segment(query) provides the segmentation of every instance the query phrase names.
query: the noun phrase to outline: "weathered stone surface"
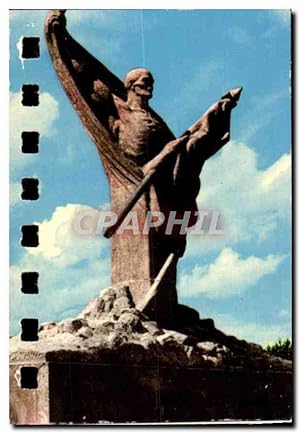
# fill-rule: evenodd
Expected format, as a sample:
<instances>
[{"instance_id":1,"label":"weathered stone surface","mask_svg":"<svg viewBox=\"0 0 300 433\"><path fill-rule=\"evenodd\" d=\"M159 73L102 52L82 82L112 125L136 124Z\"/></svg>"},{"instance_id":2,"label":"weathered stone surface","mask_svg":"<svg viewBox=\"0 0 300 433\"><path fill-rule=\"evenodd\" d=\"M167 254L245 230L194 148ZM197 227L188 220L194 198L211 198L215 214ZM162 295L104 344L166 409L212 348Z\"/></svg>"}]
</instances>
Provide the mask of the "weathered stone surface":
<instances>
[{"instance_id":1,"label":"weathered stone surface","mask_svg":"<svg viewBox=\"0 0 300 433\"><path fill-rule=\"evenodd\" d=\"M90 359L97 360L99 356L104 360L114 355L114 360L122 352L123 363L131 362L133 353L139 353L139 358L141 362L148 365L152 362L164 365L188 366L203 365L211 366L212 359L216 365L231 366L245 366L253 368L289 370L291 363L271 356L257 344L250 343L225 334L213 327L211 321L207 327L201 324L206 320L198 319L195 310L182 306L181 311L191 311L191 321L186 313L184 320L180 316L178 328L172 329L164 329L134 307L129 288L125 286L116 288L110 287L102 292L100 296L90 301L77 318L70 318L56 324L52 323L41 324L38 342L22 342L19 335L11 339L11 356L14 361L21 361L25 354L30 353L34 356L40 354L45 355L49 360L78 358L79 354L84 359ZM150 347L156 353L151 353ZM189 326L183 324L188 322Z\"/></svg>"}]
</instances>

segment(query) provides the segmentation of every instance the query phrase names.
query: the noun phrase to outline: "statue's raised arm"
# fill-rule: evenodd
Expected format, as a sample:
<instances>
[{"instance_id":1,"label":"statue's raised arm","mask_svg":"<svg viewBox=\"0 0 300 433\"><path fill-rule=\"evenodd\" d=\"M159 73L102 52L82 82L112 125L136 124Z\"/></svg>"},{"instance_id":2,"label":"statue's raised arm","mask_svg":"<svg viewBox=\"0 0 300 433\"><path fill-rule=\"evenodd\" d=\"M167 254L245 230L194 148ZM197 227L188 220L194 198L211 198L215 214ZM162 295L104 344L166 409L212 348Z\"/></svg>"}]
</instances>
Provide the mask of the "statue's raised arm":
<instances>
[{"instance_id":1,"label":"statue's raised arm","mask_svg":"<svg viewBox=\"0 0 300 433\"><path fill-rule=\"evenodd\" d=\"M125 177L129 182L136 185L142 179L142 173L138 168L124 153L118 146L118 141L114 135L114 124L117 119L118 115L114 101L114 97L121 101L125 101L127 93L122 81L105 66L80 45L67 31L66 24L65 10L50 11L45 22L45 34L49 51L58 77L87 132L96 145L106 171L121 179Z\"/></svg>"}]
</instances>

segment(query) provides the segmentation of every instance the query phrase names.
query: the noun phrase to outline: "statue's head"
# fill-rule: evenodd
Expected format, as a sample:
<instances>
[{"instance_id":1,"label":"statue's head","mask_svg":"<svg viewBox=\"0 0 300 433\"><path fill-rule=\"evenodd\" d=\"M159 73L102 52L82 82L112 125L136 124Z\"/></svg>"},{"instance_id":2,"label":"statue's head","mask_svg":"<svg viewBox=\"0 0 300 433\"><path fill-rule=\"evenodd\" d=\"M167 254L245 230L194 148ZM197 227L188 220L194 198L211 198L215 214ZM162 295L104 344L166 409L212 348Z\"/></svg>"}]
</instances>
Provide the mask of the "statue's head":
<instances>
[{"instance_id":1,"label":"statue's head","mask_svg":"<svg viewBox=\"0 0 300 433\"><path fill-rule=\"evenodd\" d=\"M132 91L138 95L148 100L152 97L153 88L154 80L152 74L147 69L141 68L137 68L128 72L125 78L124 83L127 92Z\"/></svg>"}]
</instances>

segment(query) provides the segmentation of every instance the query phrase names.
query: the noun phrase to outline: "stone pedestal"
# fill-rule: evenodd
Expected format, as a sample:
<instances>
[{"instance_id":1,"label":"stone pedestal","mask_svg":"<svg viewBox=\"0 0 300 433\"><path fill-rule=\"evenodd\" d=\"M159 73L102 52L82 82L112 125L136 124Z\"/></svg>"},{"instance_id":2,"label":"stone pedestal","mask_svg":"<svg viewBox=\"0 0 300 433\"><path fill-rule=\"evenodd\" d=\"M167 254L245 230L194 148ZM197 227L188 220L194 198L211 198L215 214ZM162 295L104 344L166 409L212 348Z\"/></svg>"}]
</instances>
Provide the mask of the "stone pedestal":
<instances>
[{"instance_id":1,"label":"stone pedestal","mask_svg":"<svg viewBox=\"0 0 300 433\"><path fill-rule=\"evenodd\" d=\"M108 364L94 361L87 363L83 356L76 361L42 361L38 366L38 390L21 389L17 383L16 376L21 364L11 364L10 371L11 407L11 423L16 424L82 423L103 423L107 422L120 423L136 422L141 423L166 422L208 422L224 420L247 420L251 421L266 420L290 420L292 413L292 381L291 372L283 371L258 371L238 368L175 368L177 366L135 365L133 360L131 365L115 362Z\"/></svg>"},{"instance_id":2,"label":"stone pedestal","mask_svg":"<svg viewBox=\"0 0 300 433\"><path fill-rule=\"evenodd\" d=\"M22 342L19 335L10 339L10 420L14 424L83 423L110 423L205 422L232 420L290 420L292 413L292 362L269 355L261 346L226 335L214 327L212 319L201 319L196 310L180 304L177 309L177 321L174 329L165 329L136 309L132 301L129 288L110 287L102 292L101 296L92 299L78 317L66 319L59 323L41 324L38 342ZM27 368L27 381L24 372L23 368Z\"/></svg>"}]
</instances>

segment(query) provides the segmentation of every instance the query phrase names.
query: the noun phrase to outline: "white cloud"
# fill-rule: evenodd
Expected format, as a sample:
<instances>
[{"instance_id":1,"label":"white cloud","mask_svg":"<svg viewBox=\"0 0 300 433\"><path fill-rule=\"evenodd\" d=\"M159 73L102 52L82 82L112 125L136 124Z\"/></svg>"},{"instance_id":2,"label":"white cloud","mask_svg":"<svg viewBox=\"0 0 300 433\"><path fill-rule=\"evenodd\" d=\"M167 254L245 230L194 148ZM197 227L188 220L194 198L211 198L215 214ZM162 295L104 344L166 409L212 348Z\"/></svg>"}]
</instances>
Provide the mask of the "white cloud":
<instances>
[{"instance_id":1,"label":"white cloud","mask_svg":"<svg viewBox=\"0 0 300 433\"><path fill-rule=\"evenodd\" d=\"M77 217L83 216L81 225L85 224L85 230L88 223L91 228L96 224L99 211L88 206L73 204L66 205L57 207L53 213L50 219L34 223L39 225L39 246L35 248L28 248L28 254L41 257L46 260L52 261L58 266L65 266L74 264L86 258L90 258L97 254L100 246L106 245L107 241L100 237L98 238L93 234L88 237L79 235L76 228Z\"/></svg>"},{"instance_id":2,"label":"white cloud","mask_svg":"<svg viewBox=\"0 0 300 433\"><path fill-rule=\"evenodd\" d=\"M40 223L40 246L36 248L27 248L23 257L14 265L10 269L10 285L11 319L12 333L18 332L18 321L23 317L37 317L40 322L60 319L71 314L75 315L79 313L83 306L94 296L98 295L101 290L109 285L110 273L110 263L108 250L109 242L102 237L80 237L73 232L74 217L77 212L88 211L92 212L98 212L89 207L76 204L66 204L68 205L56 208L49 220L45 220ZM39 271L39 295L23 295L20 290L21 273L27 271Z\"/></svg>"},{"instance_id":3,"label":"white cloud","mask_svg":"<svg viewBox=\"0 0 300 433\"><path fill-rule=\"evenodd\" d=\"M264 258L251 256L244 259L240 257L238 253L230 248L224 248L214 262L205 266L196 265L191 271L181 274L179 282L179 290L182 297L203 295L210 299L223 298L240 294L250 287L256 284L263 276L275 272L278 266L284 257L280 256L269 255Z\"/></svg>"},{"instance_id":4,"label":"white cloud","mask_svg":"<svg viewBox=\"0 0 300 433\"><path fill-rule=\"evenodd\" d=\"M275 187L277 188L281 184L284 179L290 181L291 165L291 159L290 155L285 154L279 159L271 166L261 174L261 185L264 190L267 191Z\"/></svg>"},{"instance_id":5,"label":"white cloud","mask_svg":"<svg viewBox=\"0 0 300 433\"><path fill-rule=\"evenodd\" d=\"M241 241L250 240L261 241L266 239L280 224L289 223L291 212L291 154L285 154L264 170L258 168L258 160L256 152L243 143L230 142L213 158L204 166L201 176L202 187L198 199L199 209L217 209L223 217L224 223L225 235L217 237L201 237L201 250L199 246L199 238L190 234L188 242L187 256L198 255L200 250L205 252L219 250L227 246L235 245Z\"/></svg>"},{"instance_id":6,"label":"white cloud","mask_svg":"<svg viewBox=\"0 0 300 433\"><path fill-rule=\"evenodd\" d=\"M23 106L21 102L22 98L21 91L19 92L10 94L9 118L10 124L10 157L11 169L15 170L28 163L34 160L34 156L21 153L21 135L22 131L38 131L41 136L51 136L54 132L54 123L59 114L59 105L56 99L48 93L41 93L39 97L39 105L35 107L31 107Z\"/></svg>"}]
</instances>

